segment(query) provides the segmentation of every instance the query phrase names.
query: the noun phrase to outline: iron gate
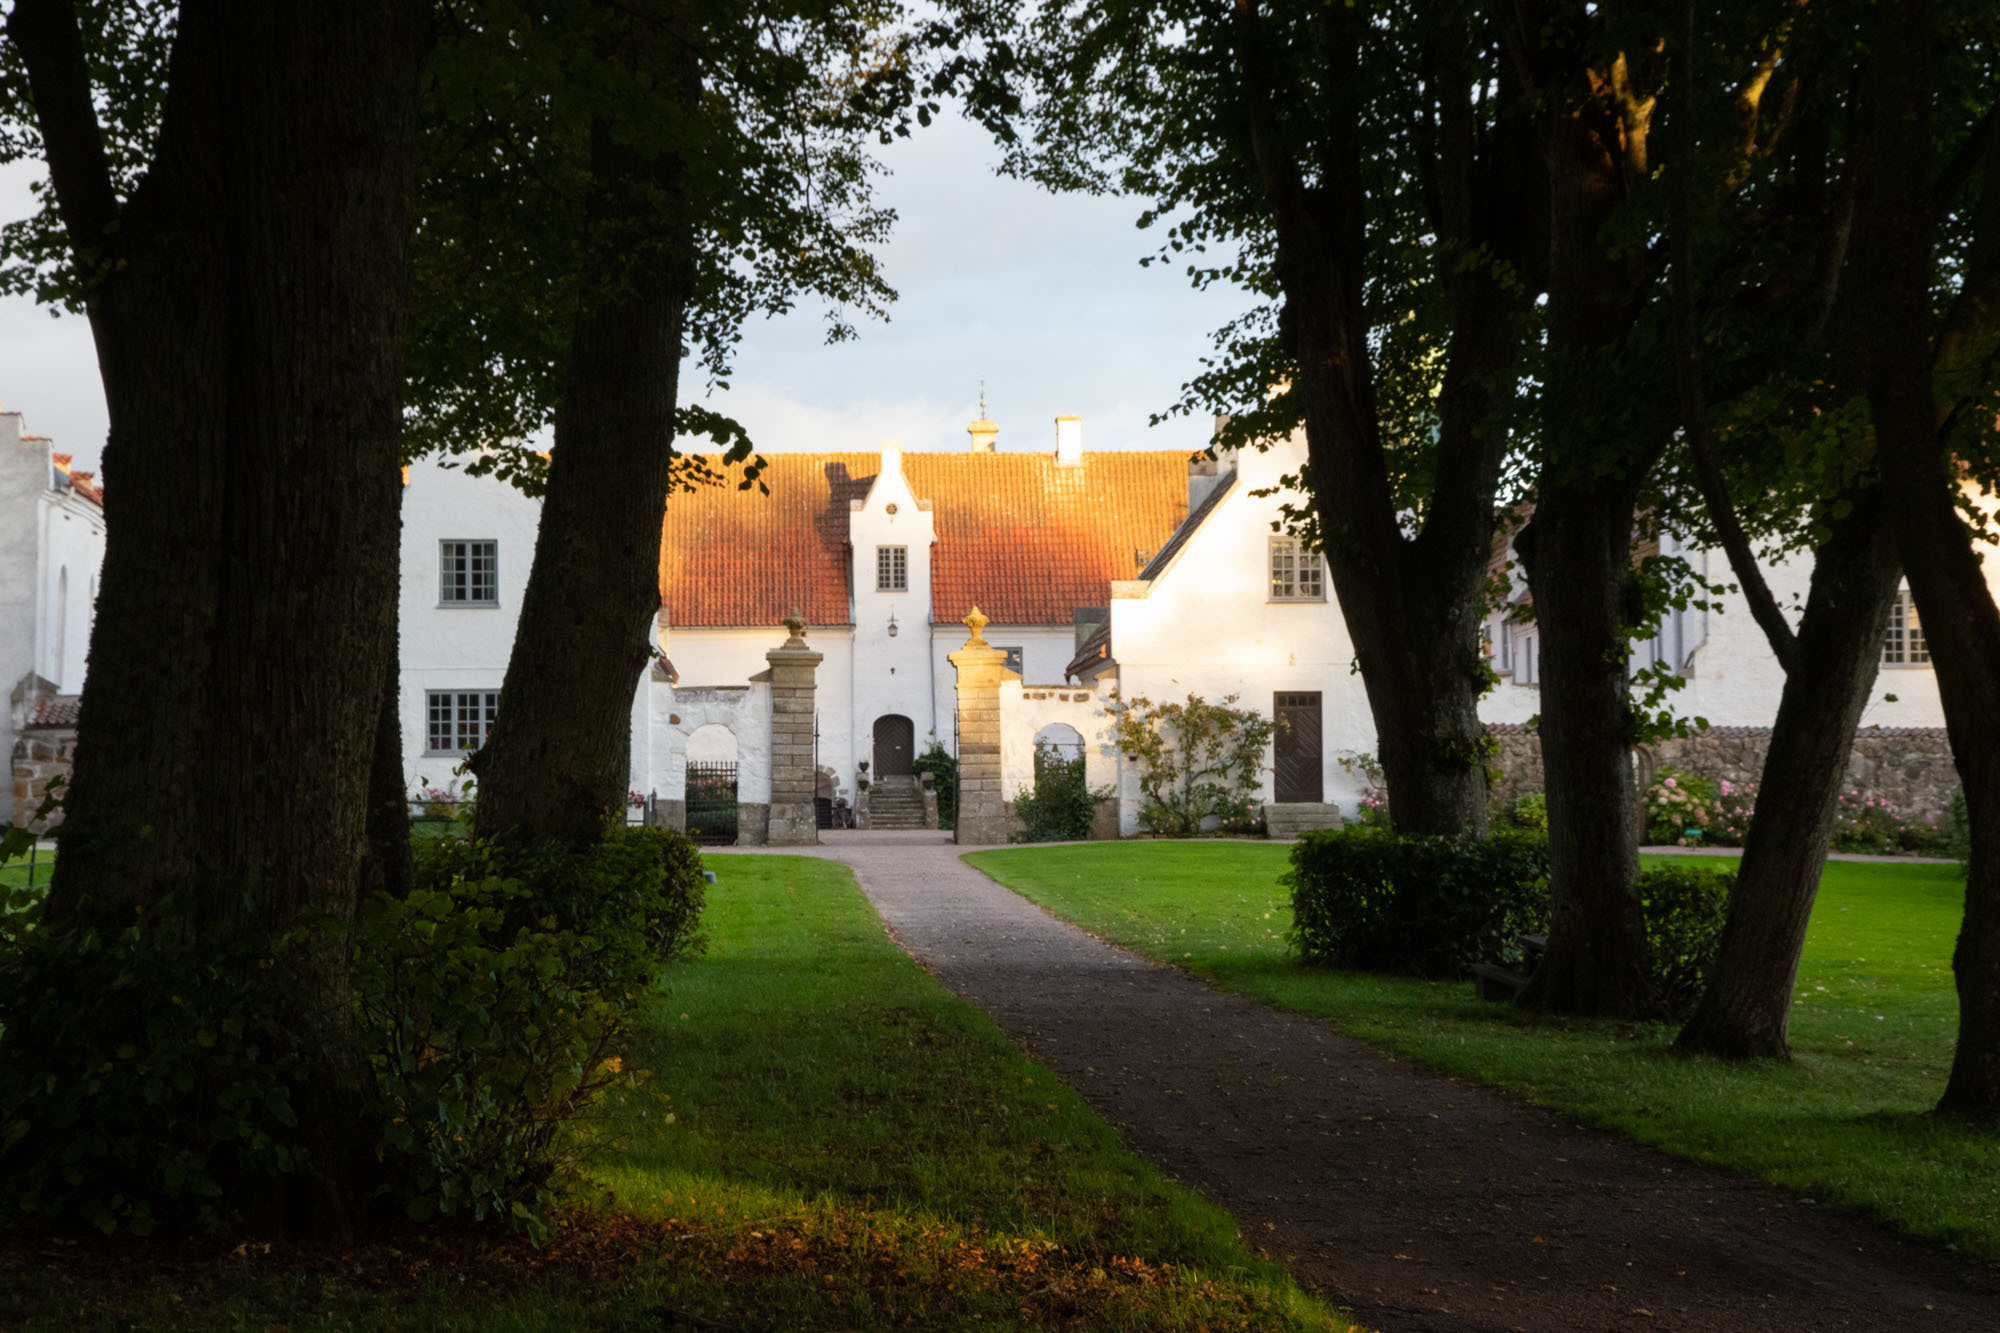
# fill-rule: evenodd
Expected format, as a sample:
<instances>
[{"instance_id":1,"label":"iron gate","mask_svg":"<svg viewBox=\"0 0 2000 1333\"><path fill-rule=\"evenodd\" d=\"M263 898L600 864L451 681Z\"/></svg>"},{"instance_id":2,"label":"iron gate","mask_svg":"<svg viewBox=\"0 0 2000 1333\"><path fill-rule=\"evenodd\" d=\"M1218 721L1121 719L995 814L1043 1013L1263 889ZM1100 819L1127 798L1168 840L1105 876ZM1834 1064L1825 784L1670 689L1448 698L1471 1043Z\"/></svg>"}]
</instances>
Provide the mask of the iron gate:
<instances>
[{"instance_id":1,"label":"iron gate","mask_svg":"<svg viewBox=\"0 0 2000 1333\"><path fill-rule=\"evenodd\" d=\"M738 831L737 763L733 762L691 761L687 764L685 809L687 836L698 845L717 846L735 845Z\"/></svg>"}]
</instances>

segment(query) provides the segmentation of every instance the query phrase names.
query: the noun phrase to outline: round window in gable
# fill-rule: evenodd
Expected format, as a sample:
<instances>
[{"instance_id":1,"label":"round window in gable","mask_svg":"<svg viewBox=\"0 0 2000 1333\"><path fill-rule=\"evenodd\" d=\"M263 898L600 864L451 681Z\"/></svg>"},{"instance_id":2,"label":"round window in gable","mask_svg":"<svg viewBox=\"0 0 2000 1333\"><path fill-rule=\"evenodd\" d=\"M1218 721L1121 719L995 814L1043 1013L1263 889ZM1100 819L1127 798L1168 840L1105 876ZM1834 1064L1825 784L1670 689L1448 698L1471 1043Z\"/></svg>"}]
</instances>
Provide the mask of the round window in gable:
<instances>
[{"instance_id":1,"label":"round window in gable","mask_svg":"<svg viewBox=\"0 0 2000 1333\"><path fill-rule=\"evenodd\" d=\"M896 503L890 502L885 507L885 511L888 515L893 516L898 512L898 507Z\"/></svg>"}]
</instances>

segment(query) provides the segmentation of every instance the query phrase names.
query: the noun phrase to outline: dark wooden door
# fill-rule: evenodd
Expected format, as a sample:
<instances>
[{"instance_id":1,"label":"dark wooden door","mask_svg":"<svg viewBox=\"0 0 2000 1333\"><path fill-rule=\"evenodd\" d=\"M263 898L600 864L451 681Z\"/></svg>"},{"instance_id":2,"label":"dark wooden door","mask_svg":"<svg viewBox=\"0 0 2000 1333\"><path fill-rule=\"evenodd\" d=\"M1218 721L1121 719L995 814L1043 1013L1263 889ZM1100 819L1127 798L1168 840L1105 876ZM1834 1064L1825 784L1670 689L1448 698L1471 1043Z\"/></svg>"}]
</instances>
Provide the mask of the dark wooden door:
<instances>
[{"instance_id":1,"label":"dark wooden door","mask_svg":"<svg viewBox=\"0 0 2000 1333\"><path fill-rule=\"evenodd\" d=\"M1274 719L1276 726L1274 741L1274 795L1276 803L1317 803L1323 801L1322 742L1322 695L1318 692L1279 692L1274 697Z\"/></svg>"},{"instance_id":2,"label":"dark wooden door","mask_svg":"<svg viewBox=\"0 0 2000 1333\"><path fill-rule=\"evenodd\" d=\"M888 715L877 719L874 725L874 769L877 779L912 775L914 725L911 719L900 715Z\"/></svg>"}]
</instances>

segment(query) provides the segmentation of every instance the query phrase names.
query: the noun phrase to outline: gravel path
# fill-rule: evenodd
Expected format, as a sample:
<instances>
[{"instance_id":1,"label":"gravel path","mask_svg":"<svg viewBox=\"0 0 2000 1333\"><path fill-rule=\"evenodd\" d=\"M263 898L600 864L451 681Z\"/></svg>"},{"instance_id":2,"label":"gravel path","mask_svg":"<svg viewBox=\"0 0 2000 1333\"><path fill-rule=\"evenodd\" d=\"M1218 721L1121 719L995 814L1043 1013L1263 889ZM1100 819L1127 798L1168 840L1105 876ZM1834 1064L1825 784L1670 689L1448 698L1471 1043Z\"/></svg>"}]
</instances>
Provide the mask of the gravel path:
<instances>
[{"instance_id":1,"label":"gravel path","mask_svg":"<svg viewBox=\"0 0 2000 1333\"><path fill-rule=\"evenodd\" d=\"M1316 1021L1225 993L1110 945L1054 917L966 866L943 834L838 833L806 852L847 863L900 945L1073 1085L1146 1156L1235 1215L1252 1241L1285 1258L1298 1279L1383 1330L1760 1329L2000 1330L2000 1285L1942 1252L1817 1208L1801 1196L1645 1149L1503 1095L1379 1055Z\"/></svg>"}]
</instances>

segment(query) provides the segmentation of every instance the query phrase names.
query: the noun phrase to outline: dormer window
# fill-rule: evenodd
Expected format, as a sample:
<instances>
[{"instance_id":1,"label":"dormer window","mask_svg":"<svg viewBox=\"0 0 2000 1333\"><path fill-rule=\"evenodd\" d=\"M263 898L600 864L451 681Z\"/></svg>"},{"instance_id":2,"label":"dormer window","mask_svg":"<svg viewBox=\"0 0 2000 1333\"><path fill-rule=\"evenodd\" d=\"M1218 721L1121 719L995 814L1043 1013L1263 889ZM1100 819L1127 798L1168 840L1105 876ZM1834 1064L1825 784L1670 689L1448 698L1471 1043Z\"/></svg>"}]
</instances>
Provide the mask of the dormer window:
<instances>
[{"instance_id":1,"label":"dormer window","mask_svg":"<svg viewBox=\"0 0 2000 1333\"><path fill-rule=\"evenodd\" d=\"M900 592L908 590L908 548L904 546L877 546L878 592Z\"/></svg>"},{"instance_id":2,"label":"dormer window","mask_svg":"<svg viewBox=\"0 0 2000 1333\"><path fill-rule=\"evenodd\" d=\"M497 562L497 542L489 540L445 540L440 543L440 605L467 607L493 607L498 605Z\"/></svg>"}]
</instances>

